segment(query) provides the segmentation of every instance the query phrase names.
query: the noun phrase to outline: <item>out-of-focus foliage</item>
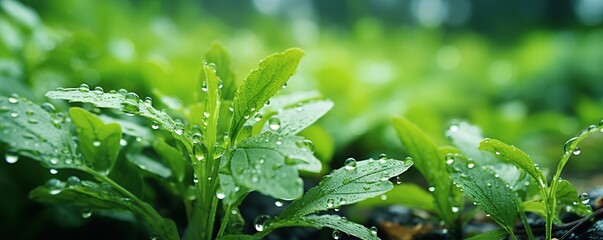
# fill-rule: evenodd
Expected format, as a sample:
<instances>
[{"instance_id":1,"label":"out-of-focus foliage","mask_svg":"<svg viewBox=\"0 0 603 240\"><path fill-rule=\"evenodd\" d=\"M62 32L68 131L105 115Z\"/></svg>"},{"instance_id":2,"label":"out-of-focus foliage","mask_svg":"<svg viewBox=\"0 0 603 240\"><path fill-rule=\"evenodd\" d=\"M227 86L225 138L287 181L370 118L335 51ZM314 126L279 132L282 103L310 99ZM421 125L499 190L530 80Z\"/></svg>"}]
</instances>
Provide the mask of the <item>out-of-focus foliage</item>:
<instances>
[{"instance_id":1,"label":"out-of-focus foliage","mask_svg":"<svg viewBox=\"0 0 603 240\"><path fill-rule=\"evenodd\" d=\"M406 116L440 144L446 142L441 133L450 125L449 119L459 119L480 126L486 136L516 144L545 169L552 169L564 149L560 144L584 127L602 118L603 94L603 4L590 0L538 1L499 1L491 4L475 0L345 1L254 0L250 1L204 1L32 0L0 0L0 95L7 96L15 93L40 104L46 100L43 93L60 86L78 86L83 83L108 89L125 88L156 99L185 116L190 112L182 107L195 101L202 56L213 41L220 41L232 56L234 79L240 82L260 57L291 47L300 47L307 53L285 91L316 90L335 103L329 114L301 134L314 142L317 156L327 163L334 156L371 157L384 151L391 156L406 156L390 123L390 116ZM596 151L588 151L589 147L601 145L601 138L594 137L581 143L582 153L565 171L569 176L587 178L600 173L603 160ZM24 203L19 203L9 211L17 215ZM48 178L47 174L40 174L25 182L36 183L36 178ZM67 110L67 104L54 102L58 109ZM8 189L18 180L3 180ZM37 171L24 166L13 171ZM0 166L0 176L11 170ZM0 146L0 154L6 151L6 146ZM332 167L343 164L335 161Z\"/></svg>"}]
</instances>

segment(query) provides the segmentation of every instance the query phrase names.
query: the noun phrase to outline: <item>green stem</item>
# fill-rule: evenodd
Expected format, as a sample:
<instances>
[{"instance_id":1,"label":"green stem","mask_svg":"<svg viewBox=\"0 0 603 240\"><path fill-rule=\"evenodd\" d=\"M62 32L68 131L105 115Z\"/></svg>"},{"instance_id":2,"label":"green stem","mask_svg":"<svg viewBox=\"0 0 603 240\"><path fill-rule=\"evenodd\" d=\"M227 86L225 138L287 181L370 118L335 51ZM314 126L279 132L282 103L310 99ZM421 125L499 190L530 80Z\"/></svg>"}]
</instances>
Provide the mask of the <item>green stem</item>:
<instances>
[{"instance_id":1,"label":"green stem","mask_svg":"<svg viewBox=\"0 0 603 240\"><path fill-rule=\"evenodd\" d=\"M528 222L527 217L524 210L522 209L520 212L520 216L525 229L529 240L534 240L534 236L533 235L532 230Z\"/></svg>"},{"instance_id":2,"label":"green stem","mask_svg":"<svg viewBox=\"0 0 603 240\"><path fill-rule=\"evenodd\" d=\"M228 223L230 215L231 215L232 207L231 205L228 205L226 209L223 217L221 223L217 236L217 238L221 237L224 233L226 227Z\"/></svg>"}]
</instances>

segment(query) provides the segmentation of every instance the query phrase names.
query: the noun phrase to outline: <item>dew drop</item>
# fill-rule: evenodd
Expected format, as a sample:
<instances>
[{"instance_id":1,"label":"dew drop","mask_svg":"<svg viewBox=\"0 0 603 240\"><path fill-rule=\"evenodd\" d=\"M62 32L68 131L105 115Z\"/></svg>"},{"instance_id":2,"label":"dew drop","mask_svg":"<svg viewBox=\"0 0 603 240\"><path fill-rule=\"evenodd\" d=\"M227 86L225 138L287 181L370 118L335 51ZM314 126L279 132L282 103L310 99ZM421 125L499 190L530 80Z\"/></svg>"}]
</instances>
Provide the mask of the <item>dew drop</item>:
<instances>
[{"instance_id":1,"label":"dew drop","mask_svg":"<svg viewBox=\"0 0 603 240\"><path fill-rule=\"evenodd\" d=\"M84 83L83 85L82 83L78 89L81 92L89 92L90 90L89 85Z\"/></svg>"},{"instance_id":2,"label":"dew drop","mask_svg":"<svg viewBox=\"0 0 603 240\"><path fill-rule=\"evenodd\" d=\"M205 80L202 84L201 90L204 92L207 92L208 90L207 82Z\"/></svg>"},{"instance_id":3,"label":"dew drop","mask_svg":"<svg viewBox=\"0 0 603 240\"><path fill-rule=\"evenodd\" d=\"M174 133L176 133L178 135L182 135L184 132L184 125L181 123L176 123L176 125L174 127Z\"/></svg>"},{"instance_id":4,"label":"dew drop","mask_svg":"<svg viewBox=\"0 0 603 240\"><path fill-rule=\"evenodd\" d=\"M99 94L104 93L104 89L102 87L98 86L97 85L94 89L94 93L95 93Z\"/></svg>"},{"instance_id":5,"label":"dew drop","mask_svg":"<svg viewBox=\"0 0 603 240\"><path fill-rule=\"evenodd\" d=\"M57 110L56 109L51 103L43 103L41 106L43 110L44 110L49 113L53 113Z\"/></svg>"},{"instance_id":6,"label":"dew drop","mask_svg":"<svg viewBox=\"0 0 603 240\"><path fill-rule=\"evenodd\" d=\"M475 163L471 162L468 162L467 168L471 169L475 167Z\"/></svg>"},{"instance_id":7,"label":"dew drop","mask_svg":"<svg viewBox=\"0 0 603 240\"><path fill-rule=\"evenodd\" d=\"M579 147L575 147L573 151L572 152L573 155L577 156L581 154L581 149Z\"/></svg>"},{"instance_id":8,"label":"dew drop","mask_svg":"<svg viewBox=\"0 0 603 240\"><path fill-rule=\"evenodd\" d=\"M578 140L578 137L574 137L565 142L564 147L564 152L566 153L570 153L570 152L574 146L573 147L574 143Z\"/></svg>"},{"instance_id":9,"label":"dew drop","mask_svg":"<svg viewBox=\"0 0 603 240\"><path fill-rule=\"evenodd\" d=\"M128 142L124 139L120 139L119 143L121 147L122 146L127 146Z\"/></svg>"},{"instance_id":10,"label":"dew drop","mask_svg":"<svg viewBox=\"0 0 603 240\"><path fill-rule=\"evenodd\" d=\"M353 158L349 158L345 160L345 169L349 171L351 171L356 169L356 164L357 166L356 160Z\"/></svg>"},{"instance_id":11,"label":"dew drop","mask_svg":"<svg viewBox=\"0 0 603 240\"><path fill-rule=\"evenodd\" d=\"M207 148L202 143L198 143L193 146L193 153L195 158L199 161L201 161L205 159L205 153L207 152Z\"/></svg>"},{"instance_id":12,"label":"dew drop","mask_svg":"<svg viewBox=\"0 0 603 240\"><path fill-rule=\"evenodd\" d=\"M53 165L56 165L60 162L58 158L52 158L48 161Z\"/></svg>"},{"instance_id":13,"label":"dew drop","mask_svg":"<svg viewBox=\"0 0 603 240\"><path fill-rule=\"evenodd\" d=\"M73 187L76 186L80 185L81 181L78 177L74 176L70 176L67 180L67 186Z\"/></svg>"},{"instance_id":14,"label":"dew drop","mask_svg":"<svg viewBox=\"0 0 603 240\"><path fill-rule=\"evenodd\" d=\"M97 140L96 140L92 142L92 144L94 147L98 147L101 146L101 142Z\"/></svg>"},{"instance_id":15,"label":"dew drop","mask_svg":"<svg viewBox=\"0 0 603 240\"><path fill-rule=\"evenodd\" d=\"M18 97L13 95L14 96L9 97L8 100L9 103L14 104L18 103L19 101Z\"/></svg>"},{"instance_id":16,"label":"dew drop","mask_svg":"<svg viewBox=\"0 0 603 240\"><path fill-rule=\"evenodd\" d=\"M254 117L255 121L261 121L262 117L263 117L261 113L260 115L259 111L258 113L256 113Z\"/></svg>"},{"instance_id":17,"label":"dew drop","mask_svg":"<svg viewBox=\"0 0 603 240\"><path fill-rule=\"evenodd\" d=\"M152 101L153 101L151 97L149 96L145 97L145 98L144 102L149 105L152 105Z\"/></svg>"},{"instance_id":18,"label":"dew drop","mask_svg":"<svg viewBox=\"0 0 603 240\"><path fill-rule=\"evenodd\" d=\"M395 183L397 184L401 184L402 182L401 178L399 177L401 176L396 176L395 179Z\"/></svg>"},{"instance_id":19,"label":"dew drop","mask_svg":"<svg viewBox=\"0 0 603 240\"><path fill-rule=\"evenodd\" d=\"M151 128L155 130L159 129L159 124L157 122L153 122L151 126Z\"/></svg>"},{"instance_id":20,"label":"dew drop","mask_svg":"<svg viewBox=\"0 0 603 240\"><path fill-rule=\"evenodd\" d=\"M584 204L588 204L589 200L590 202L590 197L588 193L581 193L579 196L580 203L581 201Z\"/></svg>"},{"instance_id":21,"label":"dew drop","mask_svg":"<svg viewBox=\"0 0 603 240\"><path fill-rule=\"evenodd\" d=\"M384 160L387 159L387 155L385 153L381 153L378 157L380 160Z\"/></svg>"},{"instance_id":22,"label":"dew drop","mask_svg":"<svg viewBox=\"0 0 603 240\"><path fill-rule=\"evenodd\" d=\"M445 159L447 164L449 165L454 163L454 158L452 154L446 154Z\"/></svg>"},{"instance_id":23,"label":"dew drop","mask_svg":"<svg viewBox=\"0 0 603 240\"><path fill-rule=\"evenodd\" d=\"M388 196L384 194L380 196L380 199L384 201L387 200L388 197L386 197Z\"/></svg>"},{"instance_id":24,"label":"dew drop","mask_svg":"<svg viewBox=\"0 0 603 240\"><path fill-rule=\"evenodd\" d=\"M259 182L259 175L257 174L252 174L251 179L252 182L255 183Z\"/></svg>"},{"instance_id":25,"label":"dew drop","mask_svg":"<svg viewBox=\"0 0 603 240\"><path fill-rule=\"evenodd\" d=\"M196 143L201 143L203 140L203 138L201 134L199 133L194 133L192 137L193 138L193 142Z\"/></svg>"},{"instance_id":26,"label":"dew drop","mask_svg":"<svg viewBox=\"0 0 603 240\"><path fill-rule=\"evenodd\" d=\"M455 213L459 212L460 210L461 209L457 206L453 206L451 209L452 212Z\"/></svg>"},{"instance_id":27,"label":"dew drop","mask_svg":"<svg viewBox=\"0 0 603 240\"><path fill-rule=\"evenodd\" d=\"M434 192L435 191L435 187L434 186L430 186L429 188L428 186L428 191L430 192Z\"/></svg>"},{"instance_id":28,"label":"dew drop","mask_svg":"<svg viewBox=\"0 0 603 240\"><path fill-rule=\"evenodd\" d=\"M9 115L13 118L17 118L19 115L19 113L15 112L13 112Z\"/></svg>"},{"instance_id":29,"label":"dew drop","mask_svg":"<svg viewBox=\"0 0 603 240\"><path fill-rule=\"evenodd\" d=\"M341 232L337 230L333 230L332 235L333 239L335 239L336 240L341 238L342 234Z\"/></svg>"},{"instance_id":30,"label":"dew drop","mask_svg":"<svg viewBox=\"0 0 603 240\"><path fill-rule=\"evenodd\" d=\"M49 170L50 174L54 175L58 173L58 170L56 169L51 169Z\"/></svg>"},{"instance_id":31,"label":"dew drop","mask_svg":"<svg viewBox=\"0 0 603 240\"><path fill-rule=\"evenodd\" d=\"M219 199L223 199L225 198L225 194L223 190L222 192L222 189L218 189L216 193L216 197Z\"/></svg>"},{"instance_id":32,"label":"dew drop","mask_svg":"<svg viewBox=\"0 0 603 240\"><path fill-rule=\"evenodd\" d=\"M283 202L278 200L274 202L275 206L278 207L282 207L283 206Z\"/></svg>"},{"instance_id":33,"label":"dew drop","mask_svg":"<svg viewBox=\"0 0 603 240\"><path fill-rule=\"evenodd\" d=\"M378 232L378 231L377 227L373 226L371 228L370 226L370 231L371 235L376 236Z\"/></svg>"},{"instance_id":34,"label":"dew drop","mask_svg":"<svg viewBox=\"0 0 603 240\"><path fill-rule=\"evenodd\" d=\"M254 226L256 230L256 231L260 232L264 230L267 225L266 226L267 221L271 218L267 215L261 215L257 217L256 217L254 221Z\"/></svg>"},{"instance_id":35,"label":"dew drop","mask_svg":"<svg viewBox=\"0 0 603 240\"><path fill-rule=\"evenodd\" d=\"M19 156L15 154L11 153L6 153L5 158L6 162L10 164L14 164L14 163L18 162L19 158Z\"/></svg>"},{"instance_id":36,"label":"dew drop","mask_svg":"<svg viewBox=\"0 0 603 240\"><path fill-rule=\"evenodd\" d=\"M502 154L498 151L495 151L495 155L500 155Z\"/></svg>"},{"instance_id":37,"label":"dew drop","mask_svg":"<svg viewBox=\"0 0 603 240\"><path fill-rule=\"evenodd\" d=\"M296 145L301 148L301 149L305 151L312 152L314 151L314 147L313 143L309 140L302 140L297 142L296 141Z\"/></svg>"},{"instance_id":38,"label":"dew drop","mask_svg":"<svg viewBox=\"0 0 603 240\"><path fill-rule=\"evenodd\" d=\"M270 130L274 131L278 131L281 127L281 122L279 118L275 117L271 117L269 120L269 126Z\"/></svg>"},{"instance_id":39,"label":"dew drop","mask_svg":"<svg viewBox=\"0 0 603 240\"><path fill-rule=\"evenodd\" d=\"M327 208L333 208L334 206L334 200L330 198L328 199L327 200Z\"/></svg>"},{"instance_id":40,"label":"dew drop","mask_svg":"<svg viewBox=\"0 0 603 240\"><path fill-rule=\"evenodd\" d=\"M88 209L83 209L85 210L82 210L81 214L82 218L90 218L92 216L92 212Z\"/></svg>"},{"instance_id":41,"label":"dew drop","mask_svg":"<svg viewBox=\"0 0 603 240\"><path fill-rule=\"evenodd\" d=\"M287 83L284 83L282 86L283 89L287 87Z\"/></svg>"}]
</instances>

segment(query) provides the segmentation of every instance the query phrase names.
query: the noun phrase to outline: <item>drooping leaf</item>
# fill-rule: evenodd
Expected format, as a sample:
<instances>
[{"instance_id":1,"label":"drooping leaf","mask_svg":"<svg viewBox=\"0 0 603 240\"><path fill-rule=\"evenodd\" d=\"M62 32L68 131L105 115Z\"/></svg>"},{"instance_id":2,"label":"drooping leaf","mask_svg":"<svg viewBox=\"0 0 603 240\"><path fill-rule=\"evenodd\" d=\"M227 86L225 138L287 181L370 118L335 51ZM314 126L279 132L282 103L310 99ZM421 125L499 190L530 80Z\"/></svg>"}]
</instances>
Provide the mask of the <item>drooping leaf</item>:
<instances>
[{"instance_id":1,"label":"drooping leaf","mask_svg":"<svg viewBox=\"0 0 603 240\"><path fill-rule=\"evenodd\" d=\"M388 179L399 175L407 170L413 163L408 159L403 161L391 159L382 159L376 160L370 159L356 162L355 168L348 165L334 171L323 178L319 185L309 190L302 198L295 201L290 205L280 214L280 218L287 219L298 218L313 213L324 210L336 208L361 201L365 199L381 195L393 188L393 184Z\"/></svg>"},{"instance_id":2,"label":"drooping leaf","mask_svg":"<svg viewBox=\"0 0 603 240\"><path fill-rule=\"evenodd\" d=\"M333 104L330 100L317 100L316 101L302 102L292 106L288 106L282 109L276 114L270 117L264 125L262 132L270 131L274 131L286 136L291 135L295 135L316 121L332 108Z\"/></svg>"},{"instance_id":3,"label":"drooping leaf","mask_svg":"<svg viewBox=\"0 0 603 240\"><path fill-rule=\"evenodd\" d=\"M461 200L459 192L452 185L448 171L446 169L445 159L440 154L435 142L424 133L416 126L408 120L404 118L393 118L393 125L406 150L415 162L415 166L427 180L433 189L435 202L434 206L440 218L449 224L453 224L459 213L451 210L455 205L458 206Z\"/></svg>"},{"instance_id":4,"label":"drooping leaf","mask_svg":"<svg viewBox=\"0 0 603 240\"><path fill-rule=\"evenodd\" d=\"M260 66L252 71L242 83L239 87L233 99L233 105L234 111L229 130L229 134L232 141L236 140L236 135L243 126L247 119L253 116L270 98L276 94L294 73L303 54L302 50L296 49L289 49L284 52L274 54L261 61Z\"/></svg>"},{"instance_id":5,"label":"drooping leaf","mask_svg":"<svg viewBox=\"0 0 603 240\"><path fill-rule=\"evenodd\" d=\"M461 156L457 156L448 160L452 179L463 191L469 197L498 223L502 227L510 233L512 233L516 218L518 217L520 207L517 197L510 187L495 173L490 169L468 160Z\"/></svg>"},{"instance_id":6,"label":"drooping leaf","mask_svg":"<svg viewBox=\"0 0 603 240\"><path fill-rule=\"evenodd\" d=\"M71 102L76 102L89 103L100 108L106 108L117 109L127 113L142 116L156 123L160 128L172 133L175 138L183 142L188 150L192 149L191 134L185 130L183 124L171 118L166 112L155 109L150 101L144 101L139 99L138 95L132 92L127 92L123 91L117 92L112 91L108 92L89 90L85 88L66 88L47 92L46 96L53 99L58 99L67 100Z\"/></svg>"},{"instance_id":7,"label":"drooping leaf","mask_svg":"<svg viewBox=\"0 0 603 240\"><path fill-rule=\"evenodd\" d=\"M237 86L234 73L232 70L230 57L228 53L220 43L214 43L207 52L204 60L208 63L213 63L216 67L216 73L219 78L222 82L221 95L223 100L229 100L233 99ZM201 76L201 79L204 79L204 76Z\"/></svg>"},{"instance_id":8,"label":"drooping leaf","mask_svg":"<svg viewBox=\"0 0 603 240\"><path fill-rule=\"evenodd\" d=\"M504 239L509 235L505 230L501 229L495 229L497 230L493 230L476 235L470 237L465 239L466 240L481 240L485 239L492 240L499 240Z\"/></svg>"},{"instance_id":9,"label":"drooping leaf","mask_svg":"<svg viewBox=\"0 0 603 240\"><path fill-rule=\"evenodd\" d=\"M307 227L322 228L327 227L340 232L356 237L360 239L368 240L373 239L378 240L377 234L372 232L368 229L362 225L352 222L340 216L334 215L310 215L305 217L295 218L291 219L291 218L276 221L270 223L269 228L271 230L278 228L292 226L302 226Z\"/></svg>"},{"instance_id":10,"label":"drooping leaf","mask_svg":"<svg viewBox=\"0 0 603 240\"><path fill-rule=\"evenodd\" d=\"M578 192L569 181L563 179L558 182L555 197L557 201L557 207L564 207L569 212L577 214L581 216L585 216L593 212L592 211L589 206L585 204L580 201ZM557 216L554 216L558 219L560 219L558 215L559 213L557 210Z\"/></svg>"},{"instance_id":11,"label":"drooping leaf","mask_svg":"<svg viewBox=\"0 0 603 240\"><path fill-rule=\"evenodd\" d=\"M72 122L77 128L78 137L79 141L78 146L87 164L97 171L106 175L112 170L118 155L120 148L120 141L122 136L121 127L119 124L113 123L105 125L97 116L81 108L75 107L69 110Z\"/></svg>"},{"instance_id":12,"label":"drooping leaf","mask_svg":"<svg viewBox=\"0 0 603 240\"><path fill-rule=\"evenodd\" d=\"M143 220L144 224L150 229L154 231L163 239L178 239L178 234L174 222L168 219L164 219L158 214L146 203L137 203L132 199L124 196L108 185L89 181L82 181L75 177L71 177L65 182L55 179L51 179L44 185L38 187L30 192L30 198L47 203L55 203L62 204L67 203L86 208L119 211L131 211ZM147 212L150 208L152 212Z\"/></svg>"},{"instance_id":13,"label":"drooping leaf","mask_svg":"<svg viewBox=\"0 0 603 240\"><path fill-rule=\"evenodd\" d=\"M429 211L434 211L434 202L433 195L414 184L399 184L394 186L392 190L384 194L386 197L384 201L382 198L371 198L358 203L357 206L362 207L385 206L396 204L404 205L410 208L415 208L424 210Z\"/></svg>"},{"instance_id":14,"label":"drooping leaf","mask_svg":"<svg viewBox=\"0 0 603 240\"><path fill-rule=\"evenodd\" d=\"M235 180L238 185L281 199L294 199L302 196L302 181L298 175L298 169L309 170L316 172L320 171L321 166L320 161L313 156L311 150L298 146L298 142L303 142L303 138L295 136L280 136L270 132L266 132L243 140L233 151L230 163L230 169Z\"/></svg>"},{"instance_id":15,"label":"drooping leaf","mask_svg":"<svg viewBox=\"0 0 603 240\"><path fill-rule=\"evenodd\" d=\"M515 146L510 146L498 140L494 139L486 139L481 142L479 146L479 150L487 151L492 153L496 155L499 159L512 163L523 171L527 172L530 176L536 180L542 190L547 186L545 177L540 169L536 167L532 161L529 156Z\"/></svg>"},{"instance_id":16,"label":"drooping leaf","mask_svg":"<svg viewBox=\"0 0 603 240\"><path fill-rule=\"evenodd\" d=\"M64 168L73 168L80 169L86 167L77 151L77 146L70 133L66 118L63 113L54 113L54 106L45 103L43 108L25 99L14 96L10 97L0 97L0 141L5 142L8 146L8 151L17 153L31 158L40 161L44 167L57 169ZM47 108L49 112L43 110Z\"/></svg>"},{"instance_id":17,"label":"drooping leaf","mask_svg":"<svg viewBox=\"0 0 603 240\"><path fill-rule=\"evenodd\" d=\"M184 179L186 171L186 163L184 158L183 160L182 154L179 150L169 145L162 140L158 140L154 142L153 147L158 154L160 155L163 160L169 167L177 180L180 182Z\"/></svg>"}]
</instances>

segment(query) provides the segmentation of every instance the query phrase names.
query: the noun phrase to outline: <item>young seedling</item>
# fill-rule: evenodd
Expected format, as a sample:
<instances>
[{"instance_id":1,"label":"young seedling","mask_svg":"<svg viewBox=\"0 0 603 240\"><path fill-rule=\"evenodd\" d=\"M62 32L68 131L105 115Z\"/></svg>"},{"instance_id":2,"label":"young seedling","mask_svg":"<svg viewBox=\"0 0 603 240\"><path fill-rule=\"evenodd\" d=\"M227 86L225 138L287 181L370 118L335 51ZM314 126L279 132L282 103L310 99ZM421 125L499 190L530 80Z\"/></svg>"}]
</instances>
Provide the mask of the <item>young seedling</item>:
<instances>
[{"instance_id":1,"label":"young seedling","mask_svg":"<svg viewBox=\"0 0 603 240\"><path fill-rule=\"evenodd\" d=\"M155 239L260 239L278 228L296 226L334 229L333 236L339 238L344 233L363 239L378 239L376 231L334 215L316 215L321 211L337 208L383 194L394 187L388 178L395 177L407 170L413 163L409 158L403 161L384 158L378 160L348 161L346 165L323 177L319 185L311 189L304 195L299 171L320 172L322 164L314 155L312 143L296 134L313 123L332 107L332 103L313 94L296 94L289 96L274 97L295 71L303 53L295 48L269 56L237 87L230 66L229 56L220 45L214 45L208 53L202 67L196 104L186 107L187 120L175 119L164 110L157 110L150 98L142 99L135 93L124 90L106 92L100 87L92 89L84 84L78 88L63 88L46 93L49 98L89 104L97 108L117 110L131 116L141 116L149 121L135 121L131 118L100 116L78 107L71 108L68 116L46 103L40 106L18 96L0 97L0 140L8 145L7 161L16 162L19 155L36 160L53 173L63 169L71 169L88 174L91 179L81 179L71 175L65 182L54 178L30 192L30 197L43 202L74 205L83 208L86 217L98 210L130 212L135 215ZM150 175L183 202L188 222L181 233L173 220L165 218L127 183L140 178L141 174ZM242 234L242 219L238 207L246 196L253 190L277 199L294 201L277 216L258 215L254 224L258 232L253 235ZM138 139L129 143L123 139L126 134ZM156 153L149 155L143 148Z\"/></svg>"}]
</instances>

